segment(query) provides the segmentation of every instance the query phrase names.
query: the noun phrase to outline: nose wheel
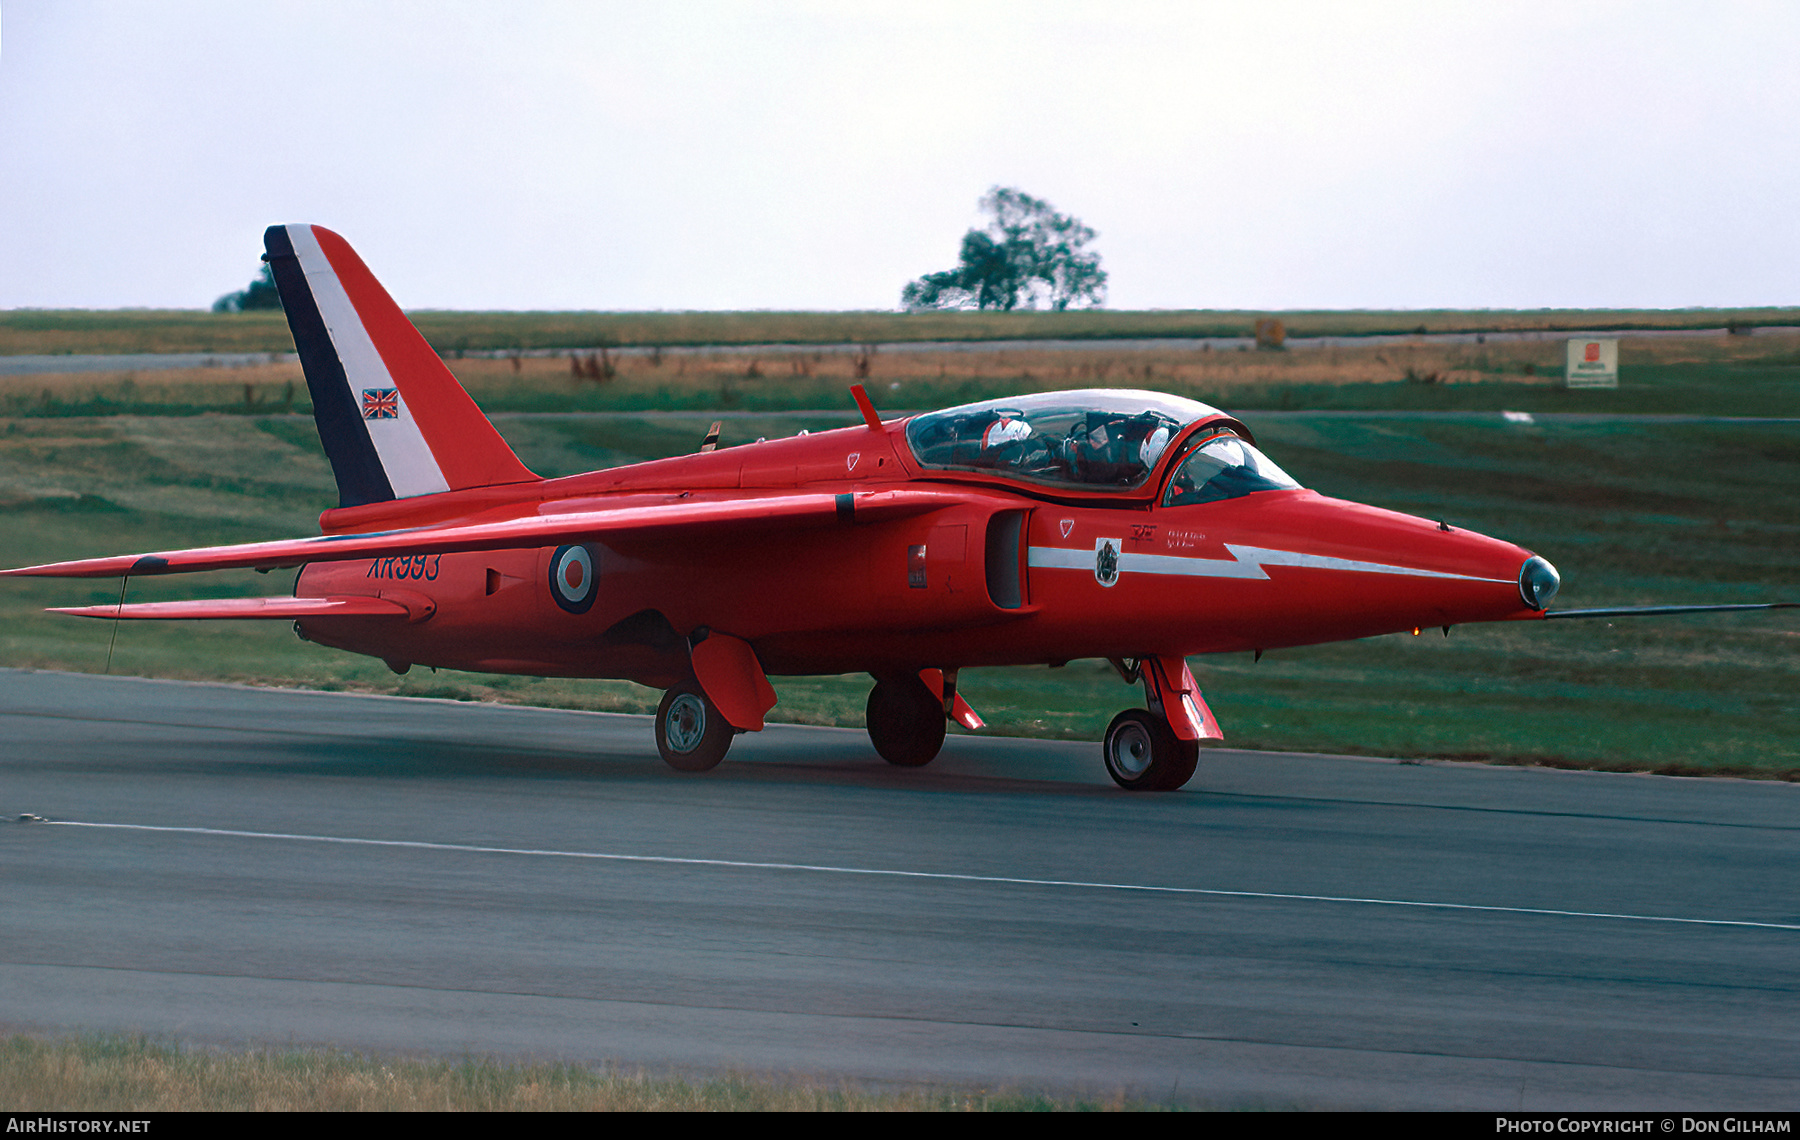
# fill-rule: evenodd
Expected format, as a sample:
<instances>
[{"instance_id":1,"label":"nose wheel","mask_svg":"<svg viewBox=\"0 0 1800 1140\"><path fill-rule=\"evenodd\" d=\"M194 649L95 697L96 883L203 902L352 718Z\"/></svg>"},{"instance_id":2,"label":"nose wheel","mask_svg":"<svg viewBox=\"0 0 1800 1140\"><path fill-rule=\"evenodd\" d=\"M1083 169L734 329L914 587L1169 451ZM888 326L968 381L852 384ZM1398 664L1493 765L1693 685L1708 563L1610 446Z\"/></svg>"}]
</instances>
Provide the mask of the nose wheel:
<instances>
[{"instance_id":1,"label":"nose wheel","mask_svg":"<svg viewBox=\"0 0 1800 1140\"><path fill-rule=\"evenodd\" d=\"M678 771L703 772L716 767L723 759L736 732L706 696L696 680L691 679L667 691L662 698L656 717L656 741L663 760Z\"/></svg>"},{"instance_id":2,"label":"nose wheel","mask_svg":"<svg viewBox=\"0 0 1800 1140\"><path fill-rule=\"evenodd\" d=\"M1198 763L1199 743L1178 740L1164 720L1142 709L1131 709L1120 713L1109 726L1103 745L1104 762L1109 775L1123 789L1138 791L1171 791L1181 788L1193 775Z\"/></svg>"},{"instance_id":3,"label":"nose wheel","mask_svg":"<svg viewBox=\"0 0 1800 1140\"><path fill-rule=\"evenodd\" d=\"M866 709L867 731L876 750L889 763L903 767L918 767L929 763L940 752L946 733L946 721L942 699L933 694L914 673L902 676L878 679L869 697Z\"/></svg>"}]
</instances>

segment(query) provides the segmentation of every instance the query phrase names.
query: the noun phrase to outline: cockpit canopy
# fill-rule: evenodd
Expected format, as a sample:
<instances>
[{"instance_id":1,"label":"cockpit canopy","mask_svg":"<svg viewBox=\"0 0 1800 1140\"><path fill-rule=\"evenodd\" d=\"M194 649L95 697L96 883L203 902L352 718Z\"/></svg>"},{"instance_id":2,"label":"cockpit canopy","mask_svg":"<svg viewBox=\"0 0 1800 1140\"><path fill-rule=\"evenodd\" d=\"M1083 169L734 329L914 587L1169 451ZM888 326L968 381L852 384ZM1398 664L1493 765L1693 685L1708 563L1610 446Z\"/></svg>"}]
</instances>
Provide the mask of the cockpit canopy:
<instances>
[{"instance_id":1,"label":"cockpit canopy","mask_svg":"<svg viewBox=\"0 0 1800 1140\"><path fill-rule=\"evenodd\" d=\"M1162 502L1164 506L1191 505L1239 497L1258 491L1299 488L1299 484L1248 442L1227 429L1208 436L1203 430L1194 436L1199 441L1179 463L1165 490Z\"/></svg>"},{"instance_id":2,"label":"cockpit canopy","mask_svg":"<svg viewBox=\"0 0 1800 1140\"><path fill-rule=\"evenodd\" d=\"M906 438L916 460L926 468L984 473L1051 486L1096 491L1128 491L1142 486L1173 439L1188 425L1220 413L1196 401L1146 391L1083 390L1039 394L971 404L916 416L907 425Z\"/></svg>"}]
</instances>

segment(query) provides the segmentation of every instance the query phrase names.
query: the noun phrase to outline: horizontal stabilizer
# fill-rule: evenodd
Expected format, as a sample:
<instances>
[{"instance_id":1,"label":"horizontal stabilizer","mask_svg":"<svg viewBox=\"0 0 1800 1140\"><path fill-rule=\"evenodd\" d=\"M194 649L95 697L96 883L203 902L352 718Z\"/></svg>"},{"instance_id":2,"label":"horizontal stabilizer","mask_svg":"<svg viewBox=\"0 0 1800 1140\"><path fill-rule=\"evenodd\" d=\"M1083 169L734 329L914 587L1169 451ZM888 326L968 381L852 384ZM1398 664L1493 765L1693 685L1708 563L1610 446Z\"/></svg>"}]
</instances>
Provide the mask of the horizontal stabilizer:
<instances>
[{"instance_id":1,"label":"horizontal stabilizer","mask_svg":"<svg viewBox=\"0 0 1800 1140\"><path fill-rule=\"evenodd\" d=\"M774 529L835 526L908 517L969 502L966 494L918 489L848 493L806 493L712 501L673 497L665 503L544 514L480 523L449 524L363 534L349 534L79 560L0 571L0 576L96 578L155 575L225 569L271 567L405 555L524 548L653 537L662 542L701 541L738 529L766 533Z\"/></svg>"},{"instance_id":2,"label":"horizontal stabilizer","mask_svg":"<svg viewBox=\"0 0 1800 1140\"><path fill-rule=\"evenodd\" d=\"M93 618L174 620L179 619L226 619L239 620L284 619L353 616L407 617L409 612L405 606L393 601L371 596L313 597L280 596L103 605L51 609L46 612Z\"/></svg>"},{"instance_id":3,"label":"horizontal stabilizer","mask_svg":"<svg viewBox=\"0 0 1800 1140\"><path fill-rule=\"evenodd\" d=\"M1631 617L1654 616L1694 613L1744 611L1796 608L1800 608L1800 602L1778 602L1757 604L1682 605L1674 606L1630 607L1551 611L1541 614L1544 620L1557 619Z\"/></svg>"}]
</instances>

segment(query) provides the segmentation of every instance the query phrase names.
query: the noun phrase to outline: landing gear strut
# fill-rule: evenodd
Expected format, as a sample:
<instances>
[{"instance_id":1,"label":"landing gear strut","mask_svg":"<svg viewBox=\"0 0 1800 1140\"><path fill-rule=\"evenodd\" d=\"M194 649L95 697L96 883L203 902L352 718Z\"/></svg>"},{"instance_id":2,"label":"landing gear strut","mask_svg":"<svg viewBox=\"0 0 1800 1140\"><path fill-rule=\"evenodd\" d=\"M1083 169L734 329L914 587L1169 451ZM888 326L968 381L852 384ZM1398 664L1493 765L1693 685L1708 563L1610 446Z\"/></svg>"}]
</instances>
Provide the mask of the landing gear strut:
<instances>
[{"instance_id":1,"label":"landing gear strut","mask_svg":"<svg viewBox=\"0 0 1800 1140\"><path fill-rule=\"evenodd\" d=\"M915 673L879 678L869 696L866 711L867 730L877 752L891 764L904 767L918 767L929 763L940 751L947 732L943 701L933 694Z\"/></svg>"},{"instance_id":2,"label":"landing gear strut","mask_svg":"<svg viewBox=\"0 0 1800 1140\"><path fill-rule=\"evenodd\" d=\"M718 766L728 750L736 732L693 678L666 691L659 706L655 728L657 745L664 761L677 770L687 772L703 772Z\"/></svg>"}]
</instances>

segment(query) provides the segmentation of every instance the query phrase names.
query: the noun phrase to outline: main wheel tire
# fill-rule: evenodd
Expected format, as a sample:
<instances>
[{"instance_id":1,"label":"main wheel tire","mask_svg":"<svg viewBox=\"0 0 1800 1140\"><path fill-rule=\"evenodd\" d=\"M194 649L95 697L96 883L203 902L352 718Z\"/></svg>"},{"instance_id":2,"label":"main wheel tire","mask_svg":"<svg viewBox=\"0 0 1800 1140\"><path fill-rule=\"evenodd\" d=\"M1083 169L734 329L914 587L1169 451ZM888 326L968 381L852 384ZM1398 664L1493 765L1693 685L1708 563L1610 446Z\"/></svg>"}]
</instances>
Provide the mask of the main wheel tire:
<instances>
[{"instance_id":1,"label":"main wheel tire","mask_svg":"<svg viewBox=\"0 0 1800 1140\"><path fill-rule=\"evenodd\" d=\"M1108 729L1103 746L1103 756L1109 776L1122 788L1135 791L1171 791L1181 788L1192 776L1197 766L1199 751L1198 742L1179 741L1164 721L1141 709L1129 709L1115 717Z\"/></svg>"},{"instance_id":2,"label":"main wheel tire","mask_svg":"<svg viewBox=\"0 0 1800 1140\"><path fill-rule=\"evenodd\" d=\"M727 753L735 733L695 680L690 680L667 690L660 703L655 726L656 741L663 760L675 769L685 772L703 772L716 767Z\"/></svg>"},{"instance_id":3,"label":"main wheel tire","mask_svg":"<svg viewBox=\"0 0 1800 1140\"><path fill-rule=\"evenodd\" d=\"M917 768L928 763L940 752L946 733L946 720L940 698L934 696L921 680L914 676L878 679L870 694L866 709L866 725L872 743L878 753L892 765Z\"/></svg>"}]
</instances>

